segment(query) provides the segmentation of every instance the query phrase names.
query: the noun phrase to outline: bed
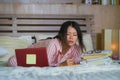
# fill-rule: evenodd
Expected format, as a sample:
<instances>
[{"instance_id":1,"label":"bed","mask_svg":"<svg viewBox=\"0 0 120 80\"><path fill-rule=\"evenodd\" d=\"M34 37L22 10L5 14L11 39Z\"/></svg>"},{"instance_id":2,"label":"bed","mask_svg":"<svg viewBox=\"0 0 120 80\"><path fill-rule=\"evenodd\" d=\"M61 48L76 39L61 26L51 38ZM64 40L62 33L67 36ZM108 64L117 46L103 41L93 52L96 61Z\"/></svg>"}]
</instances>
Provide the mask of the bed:
<instances>
[{"instance_id":1,"label":"bed","mask_svg":"<svg viewBox=\"0 0 120 80\"><path fill-rule=\"evenodd\" d=\"M17 48L25 48L36 43L40 43L42 47L43 46L44 46L46 42L44 44L41 40L46 38L55 36L57 33L60 27L60 26L64 21L73 20L79 23L79 24L84 35L84 42L86 46L88 51L91 50L95 49L95 34L91 31L93 31L94 17L93 15L57 15L51 14L47 15L31 14L0 14L0 47L2 47L6 49L8 51L3 51L7 53L4 55L0 56L0 66L1 64L0 71L0 80L104 80L102 79L109 80L119 80L120 78L119 73L120 75L120 65L116 63L111 64L107 65L78 65L59 67L10 67L6 64L9 57L15 54L14 50Z\"/></svg>"},{"instance_id":2,"label":"bed","mask_svg":"<svg viewBox=\"0 0 120 80\"><path fill-rule=\"evenodd\" d=\"M81 27L81 29L85 37L84 36L84 41L88 50L92 50L94 48L93 44L95 43L95 39L93 39L94 35L92 31L93 31L94 16L92 15L63 15L47 14L43 15L39 14L0 14L0 47L4 47L6 50L6 47L8 51L5 52L10 52L9 54L1 58L0 57L0 61L4 61L8 59L12 54L13 56L15 52L14 49L17 48L24 48L29 46L35 43L39 43L37 42L41 43L36 46L41 47L45 47L47 43L47 41L42 41L40 40L45 39L49 37L54 37L57 33L62 23L66 21L71 20L78 22Z\"/></svg>"},{"instance_id":3,"label":"bed","mask_svg":"<svg viewBox=\"0 0 120 80\"><path fill-rule=\"evenodd\" d=\"M117 65L113 64L115 65L111 65L107 66L109 65L99 66L74 66L58 67L42 67L44 68L36 67L28 67L30 68L26 67L25 68L23 67L4 67L0 68L0 80L119 80L120 78L120 65Z\"/></svg>"}]
</instances>

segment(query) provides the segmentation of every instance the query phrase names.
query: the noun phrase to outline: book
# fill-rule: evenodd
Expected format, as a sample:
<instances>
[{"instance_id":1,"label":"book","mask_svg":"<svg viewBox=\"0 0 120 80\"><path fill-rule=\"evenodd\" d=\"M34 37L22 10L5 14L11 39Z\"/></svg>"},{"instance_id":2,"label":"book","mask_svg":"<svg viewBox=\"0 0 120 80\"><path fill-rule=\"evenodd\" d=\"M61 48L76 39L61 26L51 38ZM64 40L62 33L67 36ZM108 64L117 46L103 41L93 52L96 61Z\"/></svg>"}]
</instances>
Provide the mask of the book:
<instances>
[{"instance_id":1,"label":"book","mask_svg":"<svg viewBox=\"0 0 120 80\"><path fill-rule=\"evenodd\" d=\"M98 58L92 59L87 59L86 63L90 65L98 65L111 64L113 62L111 58L109 57L102 57Z\"/></svg>"},{"instance_id":2,"label":"book","mask_svg":"<svg viewBox=\"0 0 120 80\"><path fill-rule=\"evenodd\" d=\"M102 33L103 39L102 43L103 41L102 45L103 43L103 50L111 50L112 37L112 30L110 29L104 29Z\"/></svg>"},{"instance_id":3,"label":"book","mask_svg":"<svg viewBox=\"0 0 120 80\"><path fill-rule=\"evenodd\" d=\"M82 58L86 60L89 59L99 58L103 57L107 57L112 56L112 52L113 54L112 50L104 50L99 53L95 53L89 54L90 53L86 54L84 54L83 53Z\"/></svg>"},{"instance_id":4,"label":"book","mask_svg":"<svg viewBox=\"0 0 120 80\"><path fill-rule=\"evenodd\" d=\"M110 5L110 0L101 0L102 5Z\"/></svg>"},{"instance_id":5,"label":"book","mask_svg":"<svg viewBox=\"0 0 120 80\"><path fill-rule=\"evenodd\" d=\"M90 59L84 60L79 63L82 65L102 65L111 64L113 62L112 58L111 58L107 56L108 57L103 57Z\"/></svg>"},{"instance_id":6,"label":"book","mask_svg":"<svg viewBox=\"0 0 120 80\"><path fill-rule=\"evenodd\" d=\"M120 5L120 0L111 0L111 5Z\"/></svg>"}]
</instances>

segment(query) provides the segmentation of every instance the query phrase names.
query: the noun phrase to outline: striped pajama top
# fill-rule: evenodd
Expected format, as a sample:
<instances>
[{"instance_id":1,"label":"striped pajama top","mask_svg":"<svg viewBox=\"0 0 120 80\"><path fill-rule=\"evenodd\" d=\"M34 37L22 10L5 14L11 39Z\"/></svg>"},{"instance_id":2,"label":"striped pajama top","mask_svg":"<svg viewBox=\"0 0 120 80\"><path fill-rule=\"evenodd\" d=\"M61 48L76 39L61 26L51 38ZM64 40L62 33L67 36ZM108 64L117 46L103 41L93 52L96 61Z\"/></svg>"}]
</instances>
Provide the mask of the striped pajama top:
<instances>
[{"instance_id":1,"label":"striped pajama top","mask_svg":"<svg viewBox=\"0 0 120 80\"><path fill-rule=\"evenodd\" d=\"M75 64L79 64L81 59L80 58L80 54L81 56L80 51L80 47L76 45L72 46L67 52L65 55L63 55L61 54L62 50L61 42L57 39L54 39L50 40L50 41L47 46L46 49L47 47L47 52L48 58L49 66L59 66L59 64L67 60L68 59L73 59ZM9 58L8 63L9 66L17 66L17 63L16 58L17 57L13 56Z\"/></svg>"},{"instance_id":2,"label":"striped pajama top","mask_svg":"<svg viewBox=\"0 0 120 80\"><path fill-rule=\"evenodd\" d=\"M67 60L68 59L73 59L75 64L79 64L81 59L80 56L81 55L80 52L80 47L77 45L76 44L69 49L66 53L67 54L63 55L61 54L62 50L61 42L57 39L52 39L49 43L47 47L48 59L50 67L51 66L59 66L59 64Z\"/></svg>"}]
</instances>

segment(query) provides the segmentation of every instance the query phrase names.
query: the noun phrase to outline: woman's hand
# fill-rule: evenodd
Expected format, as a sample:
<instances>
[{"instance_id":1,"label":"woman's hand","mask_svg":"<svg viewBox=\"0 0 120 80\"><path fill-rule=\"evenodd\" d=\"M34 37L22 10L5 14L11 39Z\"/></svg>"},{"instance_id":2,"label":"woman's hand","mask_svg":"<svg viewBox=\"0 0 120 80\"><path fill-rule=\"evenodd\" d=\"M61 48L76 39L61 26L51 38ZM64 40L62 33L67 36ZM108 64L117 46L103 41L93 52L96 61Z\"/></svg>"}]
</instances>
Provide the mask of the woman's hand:
<instances>
[{"instance_id":1,"label":"woman's hand","mask_svg":"<svg viewBox=\"0 0 120 80\"><path fill-rule=\"evenodd\" d=\"M67 66L67 61L65 61L61 63L60 64L59 66Z\"/></svg>"},{"instance_id":2,"label":"woman's hand","mask_svg":"<svg viewBox=\"0 0 120 80\"><path fill-rule=\"evenodd\" d=\"M68 59L62 63L60 63L60 66L70 66L75 65L73 59Z\"/></svg>"},{"instance_id":3,"label":"woman's hand","mask_svg":"<svg viewBox=\"0 0 120 80\"><path fill-rule=\"evenodd\" d=\"M70 66L74 65L74 63L73 59L68 59L67 61L67 65Z\"/></svg>"}]
</instances>

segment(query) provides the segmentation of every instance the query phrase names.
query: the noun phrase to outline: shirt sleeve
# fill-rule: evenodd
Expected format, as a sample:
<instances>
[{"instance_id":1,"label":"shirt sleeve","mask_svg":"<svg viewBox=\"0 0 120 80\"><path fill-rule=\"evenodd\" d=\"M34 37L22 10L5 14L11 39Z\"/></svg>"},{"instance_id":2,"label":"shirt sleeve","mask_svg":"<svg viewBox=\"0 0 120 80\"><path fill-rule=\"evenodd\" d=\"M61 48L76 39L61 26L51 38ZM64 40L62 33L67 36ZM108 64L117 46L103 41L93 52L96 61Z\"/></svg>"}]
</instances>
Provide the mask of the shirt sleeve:
<instances>
[{"instance_id":1,"label":"shirt sleeve","mask_svg":"<svg viewBox=\"0 0 120 80\"><path fill-rule=\"evenodd\" d=\"M49 66L57 66L58 65L57 62L55 62L55 58L57 58L59 56L57 55L57 47L56 48L57 45L56 43L55 40L51 40L48 45L47 47L48 61L49 62ZM56 59L57 60L57 59Z\"/></svg>"},{"instance_id":2,"label":"shirt sleeve","mask_svg":"<svg viewBox=\"0 0 120 80\"><path fill-rule=\"evenodd\" d=\"M10 57L8 60L8 66L15 67L17 66L17 62L15 54L14 56Z\"/></svg>"},{"instance_id":3,"label":"shirt sleeve","mask_svg":"<svg viewBox=\"0 0 120 80\"><path fill-rule=\"evenodd\" d=\"M80 56L81 56L80 49L81 51L80 47L76 46L75 47L74 56L74 60L75 64L80 64L81 59Z\"/></svg>"}]
</instances>

